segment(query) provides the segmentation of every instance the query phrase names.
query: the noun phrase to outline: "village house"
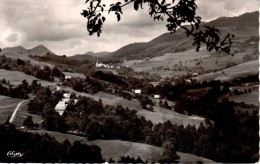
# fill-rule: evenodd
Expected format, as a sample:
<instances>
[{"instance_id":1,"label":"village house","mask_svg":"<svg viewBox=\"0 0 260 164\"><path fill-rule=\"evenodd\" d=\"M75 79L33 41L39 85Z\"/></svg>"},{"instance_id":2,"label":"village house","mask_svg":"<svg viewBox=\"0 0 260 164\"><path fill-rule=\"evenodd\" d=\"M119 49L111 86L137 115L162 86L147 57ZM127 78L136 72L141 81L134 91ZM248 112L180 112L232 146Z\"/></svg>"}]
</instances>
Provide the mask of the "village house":
<instances>
[{"instance_id":1,"label":"village house","mask_svg":"<svg viewBox=\"0 0 260 164\"><path fill-rule=\"evenodd\" d=\"M194 77L198 76L198 73L193 73L192 76Z\"/></svg>"},{"instance_id":2,"label":"village house","mask_svg":"<svg viewBox=\"0 0 260 164\"><path fill-rule=\"evenodd\" d=\"M135 89L134 92L136 94L141 94L141 89Z\"/></svg>"},{"instance_id":3,"label":"village house","mask_svg":"<svg viewBox=\"0 0 260 164\"><path fill-rule=\"evenodd\" d=\"M67 79L71 79L71 76L65 76L66 81Z\"/></svg>"},{"instance_id":4,"label":"village house","mask_svg":"<svg viewBox=\"0 0 260 164\"><path fill-rule=\"evenodd\" d=\"M152 96L156 99L160 99L160 95L155 94L155 95Z\"/></svg>"},{"instance_id":5,"label":"village house","mask_svg":"<svg viewBox=\"0 0 260 164\"><path fill-rule=\"evenodd\" d=\"M70 100L71 102L70 95L72 94L68 93L64 93L63 96L64 98L60 101L58 103L55 107L55 112L56 110L59 114L60 115L62 116L64 112L65 111L67 106L69 102ZM72 100L74 101L74 105L75 104L79 101L76 99Z\"/></svg>"}]
</instances>

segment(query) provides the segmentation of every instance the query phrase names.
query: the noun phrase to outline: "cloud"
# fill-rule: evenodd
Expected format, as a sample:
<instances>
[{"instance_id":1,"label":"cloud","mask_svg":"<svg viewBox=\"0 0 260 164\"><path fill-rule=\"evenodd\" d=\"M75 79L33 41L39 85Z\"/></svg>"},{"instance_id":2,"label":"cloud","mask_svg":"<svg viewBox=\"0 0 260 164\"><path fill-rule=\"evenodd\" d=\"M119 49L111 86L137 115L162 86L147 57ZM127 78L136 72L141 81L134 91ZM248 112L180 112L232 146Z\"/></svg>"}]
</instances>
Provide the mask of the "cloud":
<instances>
[{"instance_id":1,"label":"cloud","mask_svg":"<svg viewBox=\"0 0 260 164\"><path fill-rule=\"evenodd\" d=\"M10 34L6 39L6 41L11 42L16 42L18 38L16 33L12 33L14 34Z\"/></svg>"},{"instance_id":2,"label":"cloud","mask_svg":"<svg viewBox=\"0 0 260 164\"><path fill-rule=\"evenodd\" d=\"M43 1L27 0L0 0L0 30L1 36L0 41L1 47L14 46L22 45L27 48L31 48L40 44L46 45L50 50L58 54L65 54L70 55L78 53L84 53L87 51L114 51L129 43L149 41L167 31L165 22L155 21L148 14L147 9L135 11L132 4L124 8L124 12L120 22L117 22L115 14L106 15L107 19L105 23L100 37L93 36L89 36L86 27L86 19L79 14L87 7L84 0L47 0ZM255 0L250 0L246 1L242 0L209 0L197 0L196 2L198 6L197 14L203 18L203 21L208 21L223 16L236 16L246 12L250 12L258 10L258 2ZM109 3L117 2L116 0L103 0L109 7Z\"/></svg>"}]
</instances>

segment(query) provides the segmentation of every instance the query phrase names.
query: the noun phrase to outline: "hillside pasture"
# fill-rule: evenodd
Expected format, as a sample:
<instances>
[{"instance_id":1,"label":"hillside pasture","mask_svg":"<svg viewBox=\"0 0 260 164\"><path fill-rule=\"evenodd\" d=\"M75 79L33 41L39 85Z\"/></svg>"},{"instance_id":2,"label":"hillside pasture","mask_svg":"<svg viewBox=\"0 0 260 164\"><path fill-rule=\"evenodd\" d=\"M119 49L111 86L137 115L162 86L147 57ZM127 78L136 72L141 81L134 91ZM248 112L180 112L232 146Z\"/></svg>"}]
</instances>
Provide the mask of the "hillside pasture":
<instances>
[{"instance_id":1,"label":"hillside pasture","mask_svg":"<svg viewBox=\"0 0 260 164\"><path fill-rule=\"evenodd\" d=\"M82 79L86 78L84 74L80 73L64 72L62 72L65 76L69 76L73 78L84 78Z\"/></svg>"},{"instance_id":2,"label":"hillside pasture","mask_svg":"<svg viewBox=\"0 0 260 164\"><path fill-rule=\"evenodd\" d=\"M181 52L171 53L167 53L161 56L155 57L148 60L133 60L127 61L122 64L124 66L128 66L134 69L134 71L141 72L141 71L145 71L151 73L159 74L160 76L164 77L168 76L169 77L176 75L181 75L187 73L184 71L174 71L174 65L180 65L189 67L194 66L194 63L190 62L191 61L195 59L205 58L210 56L208 52L207 52L205 48L201 48L200 52L197 52L193 49ZM155 69L161 67L163 69Z\"/></svg>"},{"instance_id":3,"label":"hillside pasture","mask_svg":"<svg viewBox=\"0 0 260 164\"><path fill-rule=\"evenodd\" d=\"M128 100L121 97L115 96L117 95L110 94L103 92L98 92L98 93L92 96L95 100L101 99L104 104L115 106L120 105L128 108L131 110L135 110L137 111L137 115L142 116L147 120L150 120L154 125L156 124L165 122L169 120L174 124L186 126L189 124L192 125L196 125L194 126L199 127L200 123L205 123L204 118L195 116L187 116L176 112L172 110L169 110L164 108L153 106L154 110L153 112L142 108L139 102L133 101Z\"/></svg>"},{"instance_id":4,"label":"hillside pasture","mask_svg":"<svg viewBox=\"0 0 260 164\"><path fill-rule=\"evenodd\" d=\"M251 56L251 60L255 60L257 57L257 55L253 53L255 53L255 51L259 51L256 49L258 48L253 46L245 47L241 48L241 44L239 43L235 49L244 49L242 50L244 51L240 50L240 51L235 53L234 56L232 56L225 54L221 54L214 52L210 52L211 56L210 57L202 58L201 63L197 65L196 66L196 61L192 61L194 66L194 68L199 66L203 68L203 70L226 69L225 68L229 65L235 65L247 62L244 58L247 56ZM244 41L244 39L242 39L238 41Z\"/></svg>"},{"instance_id":5,"label":"hillside pasture","mask_svg":"<svg viewBox=\"0 0 260 164\"><path fill-rule=\"evenodd\" d=\"M14 122L13 122L16 126L17 127L22 127L23 125L24 120L29 116L31 116L34 123L37 123L42 120L42 116L41 116L34 114L30 114L27 110L28 106L26 105L29 103L29 99L28 101L24 102L20 108L20 109L17 113L17 115Z\"/></svg>"},{"instance_id":6,"label":"hillside pasture","mask_svg":"<svg viewBox=\"0 0 260 164\"><path fill-rule=\"evenodd\" d=\"M158 161L158 160L162 154L163 150L161 147L154 146L142 143L140 143L118 140L98 140L90 141L86 140L86 138L79 136L74 135L72 134L56 132L52 131L40 130L28 130L28 132L37 133L44 135L46 133L52 137L54 137L58 142L62 142L67 139L68 140L73 143L75 141L81 141L81 142L89 145L93 145L94 144L100 147L102 156L105 161L109 161L109 158L113 158L117 163L121 156L128 156L136 158L140 157L145 163L145 161L152 162ZM214 161L194 155L187 153L177 152L177 155L180 156L179 162L182 163L194 163L198 162L209 163L215 163Z\"/></svg>"},{"instance_id":7,"label":"hillside pasture","mask_svg":"<svg viewBox=\"0 0 260 164\"><path fill-rule=\"evenodd\" d=\"M204 81L219 80L223 82L227 81L231 81L238 78L242 78L246 77L250 75L255 75L259 73L259 61L257 60L253 61L252 61L240 64L237 65L223 70L221 71L216 71L218 72L204 74L197 77L193 77L198 81Z\"/></svg>"},{"instance_id":8,"label":"hillside pasture","mask_svg":"<svg viewBox=\"0 0 260 164\"><path fill-rule=\"evenodd\" d=\"M188 125L195 125L196 128L198 128L201 122L202 123L205 125L205 119L201 117L197 116L189 116L178 113L174 111L159 107L155 107L154 105L154 112L149 111L144 109L137 112L138 115L145 117L146 120L150 120L154 125L165 122L169 120L172 124L181 125L182 125L185 127Z\"/></svg>"},{"instance_id":9,"label":"hillside pasture","mask_svg":"<svg viewBox=\"0 0 260 164\"><path fill-rule=\"evenodd\" d=\"M150 145L142 143L138 143L126 141L116 140L95 140L93 141L88 141L85 143L89 144L93 144L97 145L102 149L101 153L104 159L107 161L111 158L115 160L117 162L120 158L122 156L128 156L136 158L140 157L142 160L150 162L155 162L159 160L164 150L160 147ZM214 161L194 155L187 153L177 152L177 154L180 158L178 161L181 163L195 163L199 161L203 162L204 163L215 163Z\"/></svg>"},{"instance_id":10,"label":"hillside pasture","mask_svg":"<svg viewBox=\"0 0 260 164\"><path fill-rule=\"evenodd\" d=\"M0 55L4 55L9 58L14 59L20 59L25 61L29 60L32 65L43 66L52 66L51 64L43 62L39 62L29 57L29 54L25 52L25 53L22 54L17 52L8 52L2 51L4 52L0 52Z\"/></svg>"},{"instance_id":11,"label":"hillside pasture","mask_svg":"<svg viewBox=\"0 0 260 164\"><path fill-rule=\"evenodd\" d=\"M244 102L246 104L252 104L256 106L259 106L259 91L252 91L251 93L247 93L239 95L234 95L228 96L228 99L231 101L237 102L241 103L239 102Z\"/></svg>"},{"instance_id":12,"label":"hillside pasture","mask_svg":"<svg viewBox=\"0 0 260 164\"><path fill-rule=\"evenodd\" d=\"M6 122L8 118L9 117L11 116L13 112L16 107L22 100L20 99L13 98L5 96L0 95L0 124L2 124Z\"/></svg>"},{"instance_id":13,"label":"hillside pasture","mask_svg":"<svg viewBox=\"0 0 260 164\"><path fill-rule=\"evenodd\" d=\"M65 90L67 91L76 93L76 95L85 96L91 98L92 98L98 102L100 98L101 99L103 104L106 105L110 105L115 106L120 105L124 107L126 107L130 110L134 110L137 111L137 115L142 116L147 120L149 121L150 120L154 125L160 123L166 122L166 121L170 120L173 124L182 125L186 127L188 124L193 125L194 125L199 128L200 122L205 123L205 122L204 118L196 116L189 116L181 114L169 109L153 106L154 110L154 112L147 110L142 108L140 103L137 101L131 101L115 95L106 93L104 92L99 92L93 95L81 92L74 91L74 90L68 87L62 87L61 90Z\"/></svg>"},{"instance_id":14,"label":"hillside pasture","mask_svg":"<svg viewBox=\"0 0 260 164\"><path fill-rule=\"evenodd\" d=\"M33 80L37 80L39 84L40 82L42 86L51 86L56 84L54 83L38 79L36 77L29 75L27 75L22 72L16 71L12 71L8 70L0 69L0 79L4 79L3 78L8 81L13 85L17 85L21 84L23 80L26 80L30 85Z\"/></svg>"}]
</instances>

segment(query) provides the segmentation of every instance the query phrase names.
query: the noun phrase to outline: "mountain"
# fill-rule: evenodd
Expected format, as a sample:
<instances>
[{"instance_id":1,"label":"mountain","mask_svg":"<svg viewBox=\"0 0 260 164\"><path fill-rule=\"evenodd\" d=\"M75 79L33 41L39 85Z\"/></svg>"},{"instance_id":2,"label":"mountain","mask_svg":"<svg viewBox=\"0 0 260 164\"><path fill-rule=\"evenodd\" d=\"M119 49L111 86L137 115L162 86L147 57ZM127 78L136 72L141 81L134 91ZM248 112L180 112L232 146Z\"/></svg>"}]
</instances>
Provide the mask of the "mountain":
<instances>
[{"instance_id":1,"label":"mountain","mask_svg":"<svg viewBox=\"0 0 260 164\"><path fill-rule=\"evenodd\" d=\"M75 60L85 60L94 61L98 60L97 57L96 57L93 55L91 55L87 53L83 54L78 54L68 57L69 58Z\"/></svg>"},{"instance_id":2,"label":"mountain","mask_svg":"<svg viewBox=\"0 0 260 164\"><path fill-rule=\"evenodd\" d=\"M16 46L18 47L11 47L3 48L3 52L17 53L22 54L26 54L28 52L26 48L25 50L25 48L21 46Z\"/></svg>"},{"instance_id":3,"label":"mountain","mask_svg":"<svg viewBox=\"0 0 260 164\"><path fill-rule=\"evenodd\" d=\"M39 56L43 56L47 54L55 54L53 52L48 49L44 46L43 45L39 45L33 48L28 50L29 55L36 56L36 55Z\"/></svg>"},{"instance_id":4,"label":"mountain","mask_svg":"<svg viewBox=\"0 0 260 164\"><path fill-rule=\"evenodd\" d=\"M31 49L26 49L23 47L22 46L12 47L3 48L3 52L7 52L15 54L17 53L20 54L28 55L37 56L35 55L39 56L43 56L47 54L54 54L53 52L48 49L44 46L43 45L39 45Z\"/></svg>"},{"instance_id":5,"label":"mountain","mask_svg":"<svg viewBox=\"0 0 260 164\"><path fill-rule=\"evenodd\" d=\"M154 57L162 55L168 52L175 52L184 51L191 48L196 48L192 46L193 41L191 37L187 38L185 33L182 29L178 29L174 34L165 33L159 36L148 42L138 43L132 43L125 46L110 54L109 56L114 57L121 59L126 59L130 60L137 59L143 59L147 57ZM207 23L201 23L202 29L204 25L214 26L219 29L223 36L228 33L234 34L238 38L242 38L258 35L259 26L259 22L258 20L259 16L259 12L257 10L256 12L248 13L235 17L222 17Z\"/></svg>"},{"instance_id":6,"label":"mountain","mask_svg":"<svg viewBox=\"0 0 260 164\"><path fill-rule=\"evenodd\" d=\"M101 61L114 59L109 56L110 52L104 51L96 53L91 51L89 51L87 52L83 54L78 54L68 57L69 58L75 60L83 60L96 61L98 60Z\"/></svg>"}]
</instances>

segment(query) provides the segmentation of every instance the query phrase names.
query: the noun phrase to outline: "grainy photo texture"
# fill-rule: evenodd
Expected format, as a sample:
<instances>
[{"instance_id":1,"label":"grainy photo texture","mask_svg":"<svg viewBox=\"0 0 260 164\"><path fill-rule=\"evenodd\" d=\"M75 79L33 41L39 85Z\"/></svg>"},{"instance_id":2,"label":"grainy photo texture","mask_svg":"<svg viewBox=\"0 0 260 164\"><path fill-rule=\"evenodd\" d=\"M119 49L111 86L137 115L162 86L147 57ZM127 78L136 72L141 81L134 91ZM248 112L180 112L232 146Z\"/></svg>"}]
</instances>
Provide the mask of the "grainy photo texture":
<instances>
[{"instance_id":1,"label":"grainy photo texture","mask_svg":"<svg viewBox=\"0 0 260 164\"><path fill-rule=\"evenodd\" d=\"M88 0L0 0L0 162L9 163L46 163L206 163L257 163L259 159L259 1L253 0Z\"/></svg>"}]
</instances>

